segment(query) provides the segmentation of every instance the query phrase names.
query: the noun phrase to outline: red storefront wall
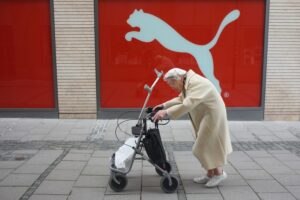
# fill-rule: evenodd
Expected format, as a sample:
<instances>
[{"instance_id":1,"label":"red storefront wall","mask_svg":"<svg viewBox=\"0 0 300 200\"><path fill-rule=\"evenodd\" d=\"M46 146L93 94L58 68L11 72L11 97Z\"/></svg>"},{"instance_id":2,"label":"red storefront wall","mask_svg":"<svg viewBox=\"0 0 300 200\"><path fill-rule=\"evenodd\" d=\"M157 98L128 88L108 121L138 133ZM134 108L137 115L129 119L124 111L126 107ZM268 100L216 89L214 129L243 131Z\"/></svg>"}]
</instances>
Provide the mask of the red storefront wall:
<instances>
[{"instance_id":1,"label":"red storefront wall","mask_svg":"<svg viewBox=\"0 0 300 200\"><path fill-rule=\"evenodd\" d=\"M1 0L0 3L0 108L54 108L55 106L53 83L52 54L51 42L50 15L50 0L27 0L21 1Z\"/></svg>"},{"instance_id":2,"label":"red storefront wall","mask_svg":"<svg viewBox=\"0 0 300 200\"><path fill-rule=\"evenodd\" d=\"M134 38L130 41L125 40L125 35L131 31L139 31L139 27L132 27L126 22L135 9L156 16L168 24L188 41L196 45L206 45L214 38L221 23L227 14L234 10L239 10L240 17L226 26L222 32L215 46L209 50L212 56L215 76L219 79L223 98L228 107L260 107L261 99L264 38L265 0L210 0L188 1L148 1L144 0L138 1L120 1L100 0L98 5L99 31L99 47L100 107L105 108L134 108L142 106L146 93L143 89L144 83L152 83L155 78L153 68L155 67L165 72L173 66L177 66L186 70L191 69L198 73L202 73L194 56L186 52L176 52L166 48L157 40L146 42ZM150 104L154 105L162 102L177 95L161 80L153 93ZM160 29L151 29L151 23L158 20L150 20L148 33L156 38L155 34L162 34ZM138 21L143 18L143 14L132 17ZM172 43L180 42L176 40Z\"/></svg>"}]
</instances>

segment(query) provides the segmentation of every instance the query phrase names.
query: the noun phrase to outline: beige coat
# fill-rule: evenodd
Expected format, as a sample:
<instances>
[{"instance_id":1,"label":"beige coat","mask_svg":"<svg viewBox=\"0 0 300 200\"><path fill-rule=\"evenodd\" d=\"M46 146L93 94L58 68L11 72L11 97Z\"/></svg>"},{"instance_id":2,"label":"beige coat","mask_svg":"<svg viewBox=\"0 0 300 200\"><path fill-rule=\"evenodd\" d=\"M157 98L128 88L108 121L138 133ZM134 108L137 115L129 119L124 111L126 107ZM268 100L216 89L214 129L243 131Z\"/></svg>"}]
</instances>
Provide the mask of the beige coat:
<instances>
[{"instance_id":1,"label":"beige coat","mask_svg":"<svg viewBox=\"0 0 300 200\"><path fill-rule=\"evenodd\" d=\"M220 95L211 82L207 79L197 74L190 69L187 73L185 84L185 99L182 92L178 97L164 103L165 108L169 116L175 119L180 117L185 114L189 113L190 119L193 125L196 135L196 140L193 146L193 153L200 162L203 167L207 170L225 165L227 161L227 155L232 152L232 149L228 124L225 105Z\"/></svg>"}]
</instances>

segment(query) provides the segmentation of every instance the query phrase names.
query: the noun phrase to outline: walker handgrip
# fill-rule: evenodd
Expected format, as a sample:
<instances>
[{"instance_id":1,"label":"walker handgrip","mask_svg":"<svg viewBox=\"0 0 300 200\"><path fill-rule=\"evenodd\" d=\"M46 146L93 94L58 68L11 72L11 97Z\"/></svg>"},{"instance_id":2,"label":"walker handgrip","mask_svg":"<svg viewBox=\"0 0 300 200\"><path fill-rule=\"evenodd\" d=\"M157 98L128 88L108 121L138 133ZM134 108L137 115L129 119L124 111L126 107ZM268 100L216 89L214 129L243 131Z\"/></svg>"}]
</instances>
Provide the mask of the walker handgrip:
<instances>
[{"instance_id":1,"label":"walker handgrip","mask_svg":"<svg viewBox=\"0 0 300 200\"><path fill-rule=\"evenodd\" d=\"M159 77L160 79L161 75L162 77L163 71L159 72L155 67L154 70L158 78Z\"/></svg>"},{"instance_id":2,"label":"walker handgrip","mask_svg":"<svg viewBox=\"0 0 300 200\"><path fill-rule=\"evenodd\" d=\"M148 91L149 94L152 90L147 84L146 84L145 83L144 89Z\"/></svg>"}]
</instances>

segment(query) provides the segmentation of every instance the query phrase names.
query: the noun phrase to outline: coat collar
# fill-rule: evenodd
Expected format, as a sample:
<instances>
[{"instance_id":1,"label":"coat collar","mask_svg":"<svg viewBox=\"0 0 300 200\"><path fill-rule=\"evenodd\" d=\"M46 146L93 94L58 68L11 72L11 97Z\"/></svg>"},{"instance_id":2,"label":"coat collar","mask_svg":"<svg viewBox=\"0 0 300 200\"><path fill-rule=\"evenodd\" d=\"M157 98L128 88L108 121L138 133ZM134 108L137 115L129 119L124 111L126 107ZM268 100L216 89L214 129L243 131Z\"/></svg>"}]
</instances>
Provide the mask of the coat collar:
<instances>
[{"instance_id":1,"label":"coat collar","mask_svg":"<svg viewBox=\"0 0 300 200\"><path fill-rule=\"evenodd\" d=\"M191 77L195 75L196 73L192 70L190 69L186 74L186 78L184 88L187 89L189 81L190 81Z\"/></svg>"}]
</instances>

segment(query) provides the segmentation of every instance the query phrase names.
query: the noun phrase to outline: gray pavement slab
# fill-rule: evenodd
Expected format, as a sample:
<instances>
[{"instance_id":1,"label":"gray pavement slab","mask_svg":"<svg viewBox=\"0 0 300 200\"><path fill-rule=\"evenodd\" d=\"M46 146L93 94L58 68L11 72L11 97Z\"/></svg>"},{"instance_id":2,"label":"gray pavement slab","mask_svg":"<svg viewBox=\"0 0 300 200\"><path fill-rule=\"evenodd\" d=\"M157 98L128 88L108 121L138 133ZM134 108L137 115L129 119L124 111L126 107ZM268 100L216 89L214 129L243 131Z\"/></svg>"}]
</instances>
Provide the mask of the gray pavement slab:
<instances>
[{"instance_id":1,"label":"gray pavement slab","mask_svg":"<svg viewBox=\"0 0 300 200\"><path fill-rule=\"evenodd\" d=\"M68 169L66 170L54 169L46 178L46 180L66 180L73 181L77 180L81 172L81 170L72 170Z\"/></svg>"},{"instance_id":2,"label":"gray pavement slab","mask_svg":"<svg viewBox=\"0 0 300 200\"><path fill-rule=\"evenodd\" d=\"M258 193L259 197L263 200L296 200L296 198L289 193Z\"/></svg>"},{"instance_id":3,"label":"gray pavement slab","mask_svg":"<svg viewBox=\"0 0 300 200\"><path fill-rule=\"evenodd\" d=\"M2 180L9 174L14 170L12 169L0 169L0 182Z\"/></svg>"},{"instance_id":4,"label":"gray pavement slab","mask_svg":"<svg viewBox=\"0 0 300 200\"><path fill-rule=\"evenodd\" d=\"M183 186L186 194L197 194L206 193L204 194L209 193L219 193L218 188L206 188L204 185L200 184L196 184L192 182L194 181L190 180L183 180Z\"/></svg>"},{"instance_id":5,"label":"gray pavement slab","mask_svg":"<svg viewBox=\"0 0 300 200\"><path fill-rule=\"evenodd\" d=\"M31 200L67 200L68 196L66 195L33 195L28 199Z\"/></svg>"},{"instance_id":6,"label":"gray pavement slab","mask_svg":"<svg viewBox=\"0 0 300 200\"><path fill-rule=\"evenodd\" d=\"M92 200L103 199L104 197L104 195L105 189L101 188L73 188L72 192L68 199L69 200Z\"/></svg>"},{"instance_id":7,"label":"gray pavement slab","mask_svg":"<svg viewBox=\"0 0 300 200\"><path fill-rule=\"evenodd\" d=\"M56 169L65 170L82 170L86 164L86 162L78 161L61 161L56 167Z\"/></svg>"},{"instance_id":8,"label":"gray pavement slab","mask_svg":"<svg viewBox=\"0 0 300 200\"><path fill-rule=\"evenodd\" d=\"M259 198L255 192L248 186L222 186L224 187L219 187L219 189L221 193L224 198L224 200L242 200L240 199L247 200L259 200Z\"/></svg>"},{"instance_id":9,"label":"gray pavement slab","mask_svg":"<svg viewBox=\"0 0 300 200\"><path fill-rule=\"evenodd\" d=\"M276 181L274 180L249 180L248 182L251 187L252 187L254 191L259 193L260 192L268 193L273 192L287 192L287 190L281 185Z\"/></svg>"},{"instance_id":10,"label":"gray pavement slab","mask_svg":"<svg viewBox=\"0 0 300 200\"><path fill-rule=\"evenodd\" d=\"M300 186L300 175L274 175L274 176L278 182L285 186Z\"/></svg>"},{"instance_id":11,"label":"gray pavement slab","mask_svg":"<svg viewBox=\"0 0 300 200\"><path fill-rule=\"evenodd\" d=\"M142 190L141 199L144 200L162 199L163 200L177 200L178 198L176 193L168 194L164 193L161 189L160 187L143 187Z\"/></svg>"},{"instance_id":12,"label":"gray pavement slab","mask_svg":"<svg viewBox=\"0 0 300 200\"><path fill-rule=\"evenodd\" d=\"M4 179L0 182L0 186L31 186L38 177L38 175L36 174L10 174Z\"/></svg>"},{"instance_id":13,"label":"gray pavement slab","mask_svg":"<svg viewBox=\"0 0 300 200\"><path fill-rule=\"evenodd\" d=\"M45 180L37 189L34 194L38 194L53 195L69 195L72 189L72 187L74 183L74 181L53 181Z\"/></svg>"},{"instance_id":14,"label":"gray pavement slab","mask_svg":"<svg viewBox=\"0 0 300 200\"><path fill-rule=\"evenodd\" d=\"M17 168L25 162L23 161L0 161L0 169L15 169Z\"/></svg>"},{"instance_id":15,"label":"gray pavement slab","mask_svg":"<svg viewBox=\"0 0 300 200\"><path fill-rule=\"evenodd\" d=\"M140 194L119 194L115 195L115 194L113 195L105 195L105 196L103 200L139 200L141 199Z\"/></svg>"},{"instance_id":16,"label":"gray pavement slab","mask_svg":"<svg viewBox=\"0 0 300 200\"><path fill-rule=\"evenodd\" d=\"M26 174L26 173L29 174L40 174L46 170L49 166L50 165L46 165L30 164L25 164L23 165L14 171L13 173Z\"/></svg>"},{"instance_id":17,"label":"gray pavement slab","mask_svg":"<svg viewBox=\"0 0 300 200\"><path fill-rule=\"evenodd\" d=\"M298 199L300 199L300 186L288 186L286 187L290 193Z\"/></svg>"},{"instance_id":18,"label":"gray pavement slab","mask_svg":"<svg viewBox=\"0 0 300 200\"><path fill-rule=\"evenodd\" d=\"M19 200L19 199L27 189L27 187L0 187L0 199L7 200Z\"/></svg>"},{"instance_id":19,"label":"gray pavement slab","mask_svg":"<svg viewBox=\"0 0 300 200\"><path fill-rule=\"evenodd\" d=\"M80 176L76 182L75 182L74 186L77 187L87 187L85 188L99 187L106 188L108 184L109 176Z\"/></svg>"},{"instance_id":20,"label":"gray pavement slab","mask_svg":"<svg viewBox=\"0 0 300 200\"><path fill-rule=\"evenodd\" d=\"M274 178L270 175L264 170L239 170L239 172L244 178L248 180L255 179L272 179Z\"/></svg>"},{"instance_id":21,"label":"gray pavement slab","mask_svg":"<svg viewBox=\"0 0 300 200\"><path fill-rule=\"evenodd\" d=\"M223 198L221 194L187 194L186 197L187 200L223 200Z\"/></svg>"}]
</instances>

